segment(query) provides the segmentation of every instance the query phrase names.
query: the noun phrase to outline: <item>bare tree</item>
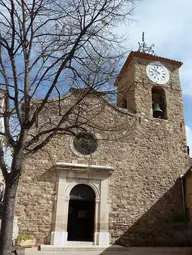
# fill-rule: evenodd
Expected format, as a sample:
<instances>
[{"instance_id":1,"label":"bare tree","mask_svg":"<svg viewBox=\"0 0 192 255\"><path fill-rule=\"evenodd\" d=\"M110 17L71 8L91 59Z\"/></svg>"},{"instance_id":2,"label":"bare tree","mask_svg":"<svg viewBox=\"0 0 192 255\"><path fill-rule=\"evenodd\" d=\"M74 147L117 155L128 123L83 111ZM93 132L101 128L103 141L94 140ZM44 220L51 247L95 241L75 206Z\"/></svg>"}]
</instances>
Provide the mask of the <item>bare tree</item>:
<instances>
[{"instance_id":1,"label":"bare tree","mask_svg":"<svg viewBox=\"0 0 192 255\"><path fill-rule=\"evenodd\" d=\"M74 112L78 113L78 106L91 91L108 91L118 68L119 61L123 55L121 43L123 39L116 36L113 32L119 23L124 22L129 18L133 8L133 0L47 0L0 0L0 86L4 102L4 106L0 108L4 126L0 133L2 138L0 146L0 166L5 181L4 212L1 229L0 251L1 255L7 255L11 253L13 221L16 193L19 179L26 156L37 151L42 148L59 132L66 134L72 133L72 127L68 122L69 118ZM38 118L46 108L51 98L61 98L70 87L77 88L85 88L72 106L61 111L58 103L58 116L53 123L29 138L29 134L33 128L37 124ZM11 152L11 162L7 165L6 160L5 145ZM75 125L78 126L78 120Z\"/></svg>"}]
</instances>

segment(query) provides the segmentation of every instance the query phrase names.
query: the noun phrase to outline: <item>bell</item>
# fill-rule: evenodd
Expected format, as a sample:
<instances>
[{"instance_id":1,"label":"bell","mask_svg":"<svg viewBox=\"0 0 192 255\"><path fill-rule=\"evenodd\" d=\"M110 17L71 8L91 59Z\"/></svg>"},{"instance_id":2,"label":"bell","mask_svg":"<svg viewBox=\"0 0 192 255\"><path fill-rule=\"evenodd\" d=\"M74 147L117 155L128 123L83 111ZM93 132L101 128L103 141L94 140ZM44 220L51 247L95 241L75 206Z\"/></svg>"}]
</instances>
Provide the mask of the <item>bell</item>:
<instances>
[{"instance_id":1,"label":"bell","mask_svg":"<svg viewBox=\"0 0 192 255\"><path fill-rule=\"evenodd\" d=\"M153 110L153 117L156 118L161 118L163 116L163 112L160 107L159 104L155 103L157 104L153 104L152 106Z\"/></svg>"}]
</instances>

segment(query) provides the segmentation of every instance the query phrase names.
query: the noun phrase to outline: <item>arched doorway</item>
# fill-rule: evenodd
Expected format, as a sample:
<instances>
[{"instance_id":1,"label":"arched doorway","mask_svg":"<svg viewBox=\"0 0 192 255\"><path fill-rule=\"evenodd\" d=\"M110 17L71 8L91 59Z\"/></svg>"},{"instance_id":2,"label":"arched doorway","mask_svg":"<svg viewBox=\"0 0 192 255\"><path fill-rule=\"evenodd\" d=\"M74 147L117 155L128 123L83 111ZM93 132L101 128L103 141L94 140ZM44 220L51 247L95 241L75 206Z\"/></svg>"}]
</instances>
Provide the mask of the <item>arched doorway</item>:
<instances>
[{"instance_id":1,"label":"arched doorway","mask_svg":"<svg viewBox=\"0 0 192 255\"><path fill-rule=\"evenodd\" d=\"M94 235L94 229L95 207L95 194L93 190L90 186L82 184L78 184L71 190L70 195L69 207L68 218L68 225L67 229L68 235L68 241L93 241Z\"/></svg>"}]
</instances>

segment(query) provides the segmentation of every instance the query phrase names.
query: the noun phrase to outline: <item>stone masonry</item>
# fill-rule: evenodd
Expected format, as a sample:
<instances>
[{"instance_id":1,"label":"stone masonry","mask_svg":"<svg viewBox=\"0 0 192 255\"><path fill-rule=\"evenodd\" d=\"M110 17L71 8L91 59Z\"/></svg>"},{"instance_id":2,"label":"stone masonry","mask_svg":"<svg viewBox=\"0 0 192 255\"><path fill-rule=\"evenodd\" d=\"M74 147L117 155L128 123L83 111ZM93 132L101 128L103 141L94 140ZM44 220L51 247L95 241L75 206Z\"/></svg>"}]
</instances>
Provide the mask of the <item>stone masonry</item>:
<instances>
[{"instance_id":1,"label":"stone masonry","mask_svg":"<svg viewBox=\"0 0 192 255\"><path fill-rule=\"evenodd\" d=\"M117 102L118 107L110 104L100 95L90 95L82 103L82 111L85 116L94 116L87 127L88 131L94 133L98 140L98 149L89 156L78 155L73 147L73 137L68 135L60 135L56 137L43 149L30 157L25 161L19 187L16 208L16 214L19 219L19 226L20 232L25 232L35 235L38 244L50 244L51 234L54 228L57 194L58 177L61 171L54 166L59 162L106 166L111 166L114 170L109 179L109 217L108 226L111 237L111 243L116 243L128 246L184 246L192 244L191 231L183 221L183 205L179 177L188 167L188 160L183 112L182 98L179 80L178 63L174 61L158 58L168 69L170 73L170 81L163 87L166 93L167 113L167 119L156 119L151 116L151 90L153 85L146 76L145 72L146 66L151 60L148 56L131 53L131 60L122 70L117 80L118 92ZM39 122L46 122L48 118L57 118L56 101L53 101ZM64 112L75 99L76 94L70 92L62 100L62 108ZM122 92L127 87L126 92L129 109L121 109Z\"/></svg>"}]
</instances>

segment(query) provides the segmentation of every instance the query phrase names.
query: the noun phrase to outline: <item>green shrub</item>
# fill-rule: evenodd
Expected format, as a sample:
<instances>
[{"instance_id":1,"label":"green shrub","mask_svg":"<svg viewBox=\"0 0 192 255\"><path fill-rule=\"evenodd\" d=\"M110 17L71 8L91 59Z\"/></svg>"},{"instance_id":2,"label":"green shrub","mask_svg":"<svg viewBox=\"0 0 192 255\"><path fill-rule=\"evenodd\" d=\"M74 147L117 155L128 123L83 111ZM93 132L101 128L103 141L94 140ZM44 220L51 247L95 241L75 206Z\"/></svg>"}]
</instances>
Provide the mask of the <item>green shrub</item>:
<instances>
[{"instance_id":1,"label":"green shrub","mask_svg":"<svg viewBox=\"0 0 192 255\"><path fill-rule=\"evenodd\" d=\"M30 235L26 233L21 233L23 234L19 234L17 238L18 243L19 242L24 241L31 239L34 239L34 236L32 235Z\"/></svg>"}]
</instances>

